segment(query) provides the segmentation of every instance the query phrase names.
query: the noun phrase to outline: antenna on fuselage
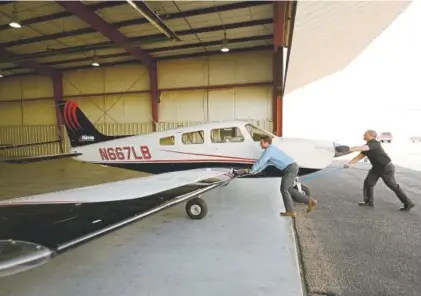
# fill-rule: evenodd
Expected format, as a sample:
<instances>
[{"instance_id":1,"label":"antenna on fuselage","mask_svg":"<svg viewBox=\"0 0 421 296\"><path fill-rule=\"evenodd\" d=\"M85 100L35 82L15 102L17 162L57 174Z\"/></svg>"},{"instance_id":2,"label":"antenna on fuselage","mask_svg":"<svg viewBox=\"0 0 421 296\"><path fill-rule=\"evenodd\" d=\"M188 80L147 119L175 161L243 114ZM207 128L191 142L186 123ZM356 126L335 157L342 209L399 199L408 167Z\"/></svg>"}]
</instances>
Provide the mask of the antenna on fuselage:
<instances>
[{"instance_id":1,"label":"antenna on fuselage","mask_svg":"<svg viewBox=\"0 0 421 296\"><path fill-rule=\"evenodd\" d=\"M154 121L153 118L150 118L153 123L154 123L156 127L160 129L159 131L163 131L165 130L161 128L158 122Z\"/></svg>"}]
</instances>

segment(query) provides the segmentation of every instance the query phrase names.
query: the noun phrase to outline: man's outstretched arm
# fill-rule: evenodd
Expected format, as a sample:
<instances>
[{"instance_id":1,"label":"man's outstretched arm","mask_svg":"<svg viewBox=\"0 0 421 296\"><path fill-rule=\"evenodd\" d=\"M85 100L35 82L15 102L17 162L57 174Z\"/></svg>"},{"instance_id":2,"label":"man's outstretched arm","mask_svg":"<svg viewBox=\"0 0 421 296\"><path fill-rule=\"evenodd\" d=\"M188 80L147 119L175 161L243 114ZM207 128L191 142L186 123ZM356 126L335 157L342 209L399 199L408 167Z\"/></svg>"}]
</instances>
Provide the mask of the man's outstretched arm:
<instances>
[{"instance_id":1,"label":"man's outstretched arm","mask_svg":"<svg viewBox=\"0 0 421 296\"><path fill-rule=\"evenodd\" d=\"M360 153L350 161L343 166L348 167L351 165L356 163L365 157L366 156L362 153Z\"/></svg>"},{"instance_id":2,"label":"man's outstretched arm","mask_svg":"<svg viewBox=\"0 0 421 296\"><path fill-rule=\"evenodd\" d=\"M254 174L259 172L266 168L271 157L271 152L270 148L267 148L261 156L255 163L251 169L249 173L252 174Z\"/></svg>"},{"instance_id":3,"label":"man's outstretched arm","mask_svg":"<svg viewBox=\"0 0 421 296\"><path fill-rule=\"evenodd\" d=\"M370 147L369 146L365 144L365 145L350 147L350 151L352 152L361 151L366 151L370 150Z\"/></svg>"}]
</instances>

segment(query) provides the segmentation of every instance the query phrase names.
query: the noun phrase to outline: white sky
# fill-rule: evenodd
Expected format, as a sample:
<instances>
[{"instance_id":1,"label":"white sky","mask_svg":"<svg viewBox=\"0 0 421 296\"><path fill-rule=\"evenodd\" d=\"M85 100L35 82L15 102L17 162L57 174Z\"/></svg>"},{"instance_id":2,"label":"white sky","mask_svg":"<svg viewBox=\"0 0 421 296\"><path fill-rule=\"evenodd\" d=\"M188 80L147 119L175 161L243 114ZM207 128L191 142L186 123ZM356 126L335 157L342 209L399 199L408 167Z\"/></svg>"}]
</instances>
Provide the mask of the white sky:
<instances>
[{"instance_id":1,"label":"white sky","mask_svg":"<svg viewBox=\"0 0 421 296\"><path fill-rule=\"evenodd\" d=\"M369 128L375 128L378 132L385 131L391 131L397 140L406 140L413 135L421 135L421 35L418 30L421 26L421 0L415 0L383 33L344 70L304 87L289 94L285 97L284 128L284 136L293 137L326 138L344 142L358 143L362 141L362 133Z\"/></svg>"}]
</instances>

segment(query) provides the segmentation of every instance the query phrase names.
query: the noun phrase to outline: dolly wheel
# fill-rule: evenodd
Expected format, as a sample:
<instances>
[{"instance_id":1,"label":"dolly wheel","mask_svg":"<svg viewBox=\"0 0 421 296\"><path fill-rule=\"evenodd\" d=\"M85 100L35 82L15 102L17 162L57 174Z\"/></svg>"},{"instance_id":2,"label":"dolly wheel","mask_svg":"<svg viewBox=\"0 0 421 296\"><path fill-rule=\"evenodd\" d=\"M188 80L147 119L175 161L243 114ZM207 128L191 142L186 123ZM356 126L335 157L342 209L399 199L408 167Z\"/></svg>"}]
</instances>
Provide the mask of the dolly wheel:
<instances>
[{"instance_id":1,"label":"dolly wheel","mask_svg":"<svg viewBox=\"0 0 421 296\"><path fill-rule=\"evenodd\" d=\"M194 198L186 203L186 205L185 209L187 214L191 219L198 220L202 219L207 215L207 211L208 211L206 202L203 199L199 198Z\"/></svg>"}]
</instances>

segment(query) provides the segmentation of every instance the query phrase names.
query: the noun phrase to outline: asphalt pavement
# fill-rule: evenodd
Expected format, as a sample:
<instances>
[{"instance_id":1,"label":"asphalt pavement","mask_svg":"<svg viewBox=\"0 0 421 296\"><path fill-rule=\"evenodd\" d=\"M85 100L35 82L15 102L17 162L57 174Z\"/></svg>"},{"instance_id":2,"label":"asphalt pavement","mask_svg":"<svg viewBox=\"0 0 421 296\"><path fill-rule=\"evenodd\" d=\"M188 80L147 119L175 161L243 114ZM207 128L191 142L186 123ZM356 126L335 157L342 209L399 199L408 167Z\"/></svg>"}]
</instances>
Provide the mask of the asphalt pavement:
<instances>
[{"instance_id":1,"label":"asphalt pavement","mask_svg":"<svg viewBox=\"0 0 421 296\"><path fill-rule=\"evenodd\" d=\"M305 281L310 295L327 295L328 290L339 296L421 296L421 172L409 169L397 165L396 179L416 204L410 213L398 211L402 204L390 189L389 190L380 178L375 189L375 208L362 208L356 204L362 200L362 184L370 165L366 163L359 163L355 169L343 169L331 174L322 175L303 183L310 187L312 194L319 202L313 213L306 214L303 206L298 205L299 215L296 220L297 231L303 263ZM329 170L339 166L345 162L341 161L333 164Z\"/></svg>"}]
</instances>

